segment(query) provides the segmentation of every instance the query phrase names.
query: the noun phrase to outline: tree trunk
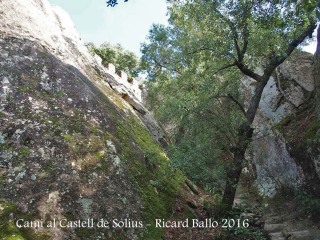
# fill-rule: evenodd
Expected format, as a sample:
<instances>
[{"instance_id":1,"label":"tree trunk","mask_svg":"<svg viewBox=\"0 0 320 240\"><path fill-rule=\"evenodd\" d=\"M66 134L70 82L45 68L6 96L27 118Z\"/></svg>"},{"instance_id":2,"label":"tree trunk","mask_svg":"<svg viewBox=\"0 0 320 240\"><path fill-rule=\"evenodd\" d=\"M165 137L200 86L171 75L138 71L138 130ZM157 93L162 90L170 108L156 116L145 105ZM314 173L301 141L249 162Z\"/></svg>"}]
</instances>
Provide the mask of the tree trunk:
<instances>
[{"instance_id":1,"label":"tree trunk","mask_svg":"<svg viewBox=\"0 0 320 240\"><path fill-rule=\"evenodd\" d=\"M319 24L317 31L317 49L315 55L315 88L316 106L316 112L318 121L320 121L320 26Z\"/></svg>"},{"instance_id":2,"label":"tree trunk","mask_svg":"<svg viewBox=\"0 0 320 240\"><path fill-rule=\"evenodd\" d=\"M224 211L225 214L231 211L233 204L238 184L241 174L245 157L245 153L253 134L253 130L250 126L251 123L246 122L240 126L238 133L239 138L238 141L238 146L234 150L233 158L227 170L227 179L225 189L223 196L222 202L225 208Z\"/></svg>"},{"instance_id":3,"label":"tree trunk","mask_svg":"<svg viewBox=\"0 0 320 240\"><path fill-rule=\"evenodd\" d=\"M222 202L225 208L224 211L226 213L230 212L232 209L233 204L239 180L241 175L243 162L245 151L245 149L236 149L234 155L233 162L232 160L232 165L227 171L227 179L224 193L223 197Z\"/></svg>"},{"instance_id":4,"label":"tree trunk","mask_svg":"<svg viewBox=\"0 0 320 240\"><path fill-rule=\"evenodd\" d=\"M265 75L259 79L259 83L256 88L253 97L251 98L249 106L246 115L248 121L244 123L239 127L238 132L238 144L234 151L233 159L226 173L227 177L225 189L222 201L222 203L225 207L225 213L229 213L232 208L236 191L243 167L243 163L245 159L245 153L249 144L252 140L253 130L250 126L252 123L256 114L262 94L263 90L267 83L270 77L269 75Z\"/></svg>"},{"instance_id":5,"label":"tree trunk","mask_svg":"<svg viewBox=\"0 0 320 240\"><path fill-rule=\"evenodd\" d=\"M267 63L262 76L247 68L247 66L242 62L245 51L236 62L236 65L242 73L256 80L258 84L255 89L254 93L250 100L246 114L247 122L240 126L238 134L238 144L234 151L233 159L227 171L227 180L222 202L225 206L225 214L232 209L234 199L237 187L240 177L243 165L245 153L249 143L252 140L253 130L250 126L253 122L260 102L263 91L270 77L275 69L289 57L293 50L307 37L313 32L316 27L316 23L311 22L307 28L298 36L290 42L285 52L286 54L282 56L270 56L270 61ZM319 60L320 54L319 42L320 36L318 27L318 50L317 59ZM320 108L320 84L318 87L319 100L318 98L319 108ZM318 62L318 70L319 68L319 61ZM319 70L318 72L318 78L319 76ZM320 81L318 81L319 85Z\"/></svg>"}]
</instances>

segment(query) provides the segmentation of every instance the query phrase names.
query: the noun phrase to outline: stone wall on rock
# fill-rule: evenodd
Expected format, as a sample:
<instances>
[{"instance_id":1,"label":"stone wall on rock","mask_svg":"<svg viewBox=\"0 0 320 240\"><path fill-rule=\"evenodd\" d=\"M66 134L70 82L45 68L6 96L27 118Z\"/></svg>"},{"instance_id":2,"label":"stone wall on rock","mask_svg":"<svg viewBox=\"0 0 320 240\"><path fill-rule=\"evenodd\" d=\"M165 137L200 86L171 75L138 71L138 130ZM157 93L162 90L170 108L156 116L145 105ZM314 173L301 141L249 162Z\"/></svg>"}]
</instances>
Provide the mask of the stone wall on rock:
<instances>
[{"instance_id":1,"label":"stone wall on rock","mask_svg":"<svg viewBox=\"0 0 320 240\"><path fill-rule=\"evenodd\" d=\"M129 79L127 74L123 71L120 71L120 72L119 76L116 71L115 67L112 63L108 63L105 67L107 73L111 75L115 78L118 83L124 86L129 90L130 90L132 94L138 101L142 103L142 98L144 87L144 85L142 81L135 78L131 78Z\"/></svg>"},{"instance_id":2,"label":"stone wall on rock","mask_svg":"<svg viewBox=\"0 0 320 240\"><path fill-rule=\"evenodd\" d=\"M128 75L123 71L121 71L119 76L116 72L115 66L109 63L104 69L107 76L106 81L114 91L126 101L130 105L137 115L142 121L153 137L156 140L160 143L165 147L169 145L169 140L163 128L159 124L154 117L152 113L145 106L143 100L144 90L145 92L144 86L138 80L134 78L128 81ZM99 56L95 56L100 64L102 62Z\"/></svg>"}]
</instances>

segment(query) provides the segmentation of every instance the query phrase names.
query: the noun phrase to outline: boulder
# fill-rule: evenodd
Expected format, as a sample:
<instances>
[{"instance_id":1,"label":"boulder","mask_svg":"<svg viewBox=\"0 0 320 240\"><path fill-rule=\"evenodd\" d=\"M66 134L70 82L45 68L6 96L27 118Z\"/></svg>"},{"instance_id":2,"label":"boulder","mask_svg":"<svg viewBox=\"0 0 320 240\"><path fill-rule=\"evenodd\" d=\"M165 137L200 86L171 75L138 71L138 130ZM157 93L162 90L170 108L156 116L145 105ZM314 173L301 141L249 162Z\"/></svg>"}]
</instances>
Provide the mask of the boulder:
<instances>
[{"instance_id":1,"label":"boulder","mask_svg":"<svg viewBox=\"0 0 320 240\"><path fill-rule=\"evenodd\" d=\"M45 0L23 0L15 2L8 0L2 0L0 4L0 170L0 239L160 239L163 235L163 229L155 228L155 218L166 219L172 216L172 208L177 194L181 192L180 183L182 176L168 167L169 160L158 143L163 140L148 130L148 121L157 129L157 123L142 105L130 95L123 99L121 91L115 91L112 87L113 78L107 73L97 57L91 55L77 34L69 17L61 8L52 6ZM123 91L130 91L123 86Z\"/></svg>"}]
</instances>

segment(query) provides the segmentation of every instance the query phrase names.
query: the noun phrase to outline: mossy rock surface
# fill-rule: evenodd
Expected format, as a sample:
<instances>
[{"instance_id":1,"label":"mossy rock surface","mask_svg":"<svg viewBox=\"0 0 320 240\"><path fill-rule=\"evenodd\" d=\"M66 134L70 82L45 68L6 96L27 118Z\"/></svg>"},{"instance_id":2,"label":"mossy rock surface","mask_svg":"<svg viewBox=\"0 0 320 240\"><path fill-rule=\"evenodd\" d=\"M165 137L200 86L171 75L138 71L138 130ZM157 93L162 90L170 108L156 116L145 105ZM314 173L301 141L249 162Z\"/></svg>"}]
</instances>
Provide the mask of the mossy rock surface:
<instances>
[{"instance_id":1,"label":"mossy rock surface","mask_svg":"<svg viewBox=\"0 0 320 240\"><path fill-rule=\"evenodd\" d=\"M111 89L101 82L102 77L97 74L97 79L89 79L77 69L62 62L40 45L32 41L13 38L5 38L0 41L0 52L6 52L5 58L0 54L0 87L6 88L6 92L1 92L0 113L0 176L1 206L6 206L1 212L0 239L7 239L61 239L65 237L71 239L160 239L164 229L154 228L155 218L169 219L172 213L172 206L177 194L179 194L183 176L169 167L169 161L161 148L153 139L137 117ZM143 228L79 228L45 227L41 229L17 227L16 222L20 217L29 220L40 220L46 223L50 221L65 219L69 221L92 219L97 223L100 219L142 221ZM3 86L5 79L10 83Z\"/></svg>"},{"instance_id":2,"label":"mossy rock surface","mask_svg":"<svg viewBox=\"0 0 320 240\"><path fill-rule=\"evenodd\" d=\"M298 112L287 117L280 122L275 128L282 133L286 141L287 148L291 157L293 158L302 171L304 179L303 184L303 190L315 198L319 199L320 193L320 124L316 117L315 110L314 98L310 98L308 102L300 108Z\"/></svg>"}]
</instances>

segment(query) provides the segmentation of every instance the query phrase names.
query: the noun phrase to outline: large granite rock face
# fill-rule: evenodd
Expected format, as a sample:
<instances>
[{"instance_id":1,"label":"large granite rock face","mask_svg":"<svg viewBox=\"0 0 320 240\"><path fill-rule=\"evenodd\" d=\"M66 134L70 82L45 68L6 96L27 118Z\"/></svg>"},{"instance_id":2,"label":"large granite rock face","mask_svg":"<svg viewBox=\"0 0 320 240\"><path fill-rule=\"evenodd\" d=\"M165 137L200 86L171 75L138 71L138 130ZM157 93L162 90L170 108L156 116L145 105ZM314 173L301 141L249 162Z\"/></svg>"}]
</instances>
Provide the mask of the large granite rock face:
<instances>
[{"instance_id":1,"label":"large granite rock face","mask_svg":"<svg viewBox=\"0 0 320 240\"><path fill-rule=\"evenodd\" d=\"M0 4L0 171L0 239L136 239L161 239L162 229L156 229L153 224L155 218L169 218L173 212L171 206L179 189L178 181L167 165L167 158L156 142L159 136L152 136L143 122L138 118L139 114L146 115L147 109L143 114L135 110L133 105L112 89L110 83L115 80L109 76L96 58L89 53L75 31L69 18L60 8L51 6L46 0L23 0L19 1L3 0ZM25 227L19 228L16 224L17 219L23 219L20 223L28 221L41 222L45 225L50 222L63 220L63 226L70 220L72 227ZM109 221L126 221L126 225L117 225L107 224L103 227L79 227L75 221L92 219L95 223L102 219ZM157 127L156 121L150 119L152 126ZM128 225L139 225L133 228ZM149 228L145 224L152 224Z\"/></svg>"},{"instance_id":2,"label":"large granite rock face","mask_svg":"<svg viewBox=\"0 0 320 240\"><path fill-rule=\"evenodd\" d=\"M0 1L1 10L0 15L1 20L0 23L1 32L0 33L3 37L8 36L14 36L20 38L25 38L39 43L47 49L52 54L63 62L71 65L77 68L81 73L90 78L102 78L111 85L118 94L124 98L135 111L138 117L142 120L144 124L152 133L153 137L164 145L167 145L168 141L164 131L156 122L150 113L141 103L141 96L137 98L135 91L139 90L138 85L130 88L118 79L111 75L107 69L102 66L101 60L98 56L94 56L90 54L87 48L81 40L69 16L64 10L57 6L51 6L47 0L22 0L18 2L13 2L8 0ZM135 106L139 106L138 110Z\"/></svg>"},{"instance_id":3,"label":"large granite rock face","mask_svg":"<svg viewBox=\"0 0 320 240\"><path fill-rule=\"evenodd\" d=\"M288 116L295 113L308 98L314 89L313 64L313 57L310 53L296 51L282 64L277 69L270 79L263 92L256 117L253 124L255 130L252 144L253 160L256 167L257 183L259 189L262 194L269 196L273 196L280 187L287 186L295 187L303 183L303 178L300 167L288 152L285 139L279 132L275 130L275 126L283 119ZM244 78L243 83L245 87L245 99L250 99L254 90L254 81L249 78Z\"/></svg>"},{"instance_id":4,"label":"large granite rock face","mask_svg":"<svg viewBox=\"0 0 320 240\"><path fill-rule=\"evenodd\" d=\"M38 0L23 0L15 2L7 0L0 1L0 15L1 19L0 23L1 33L4 36L15 36L21 38L25 38L39 43L47 49L47 50L65 63L72 65L80 69L83 73L87 72L85 66L88 65L92 66L95 61L94 57L91 56L82 42L69 16L63 9L57 6L52 6L48 1Z\"/></svg>"}]
</instances>

